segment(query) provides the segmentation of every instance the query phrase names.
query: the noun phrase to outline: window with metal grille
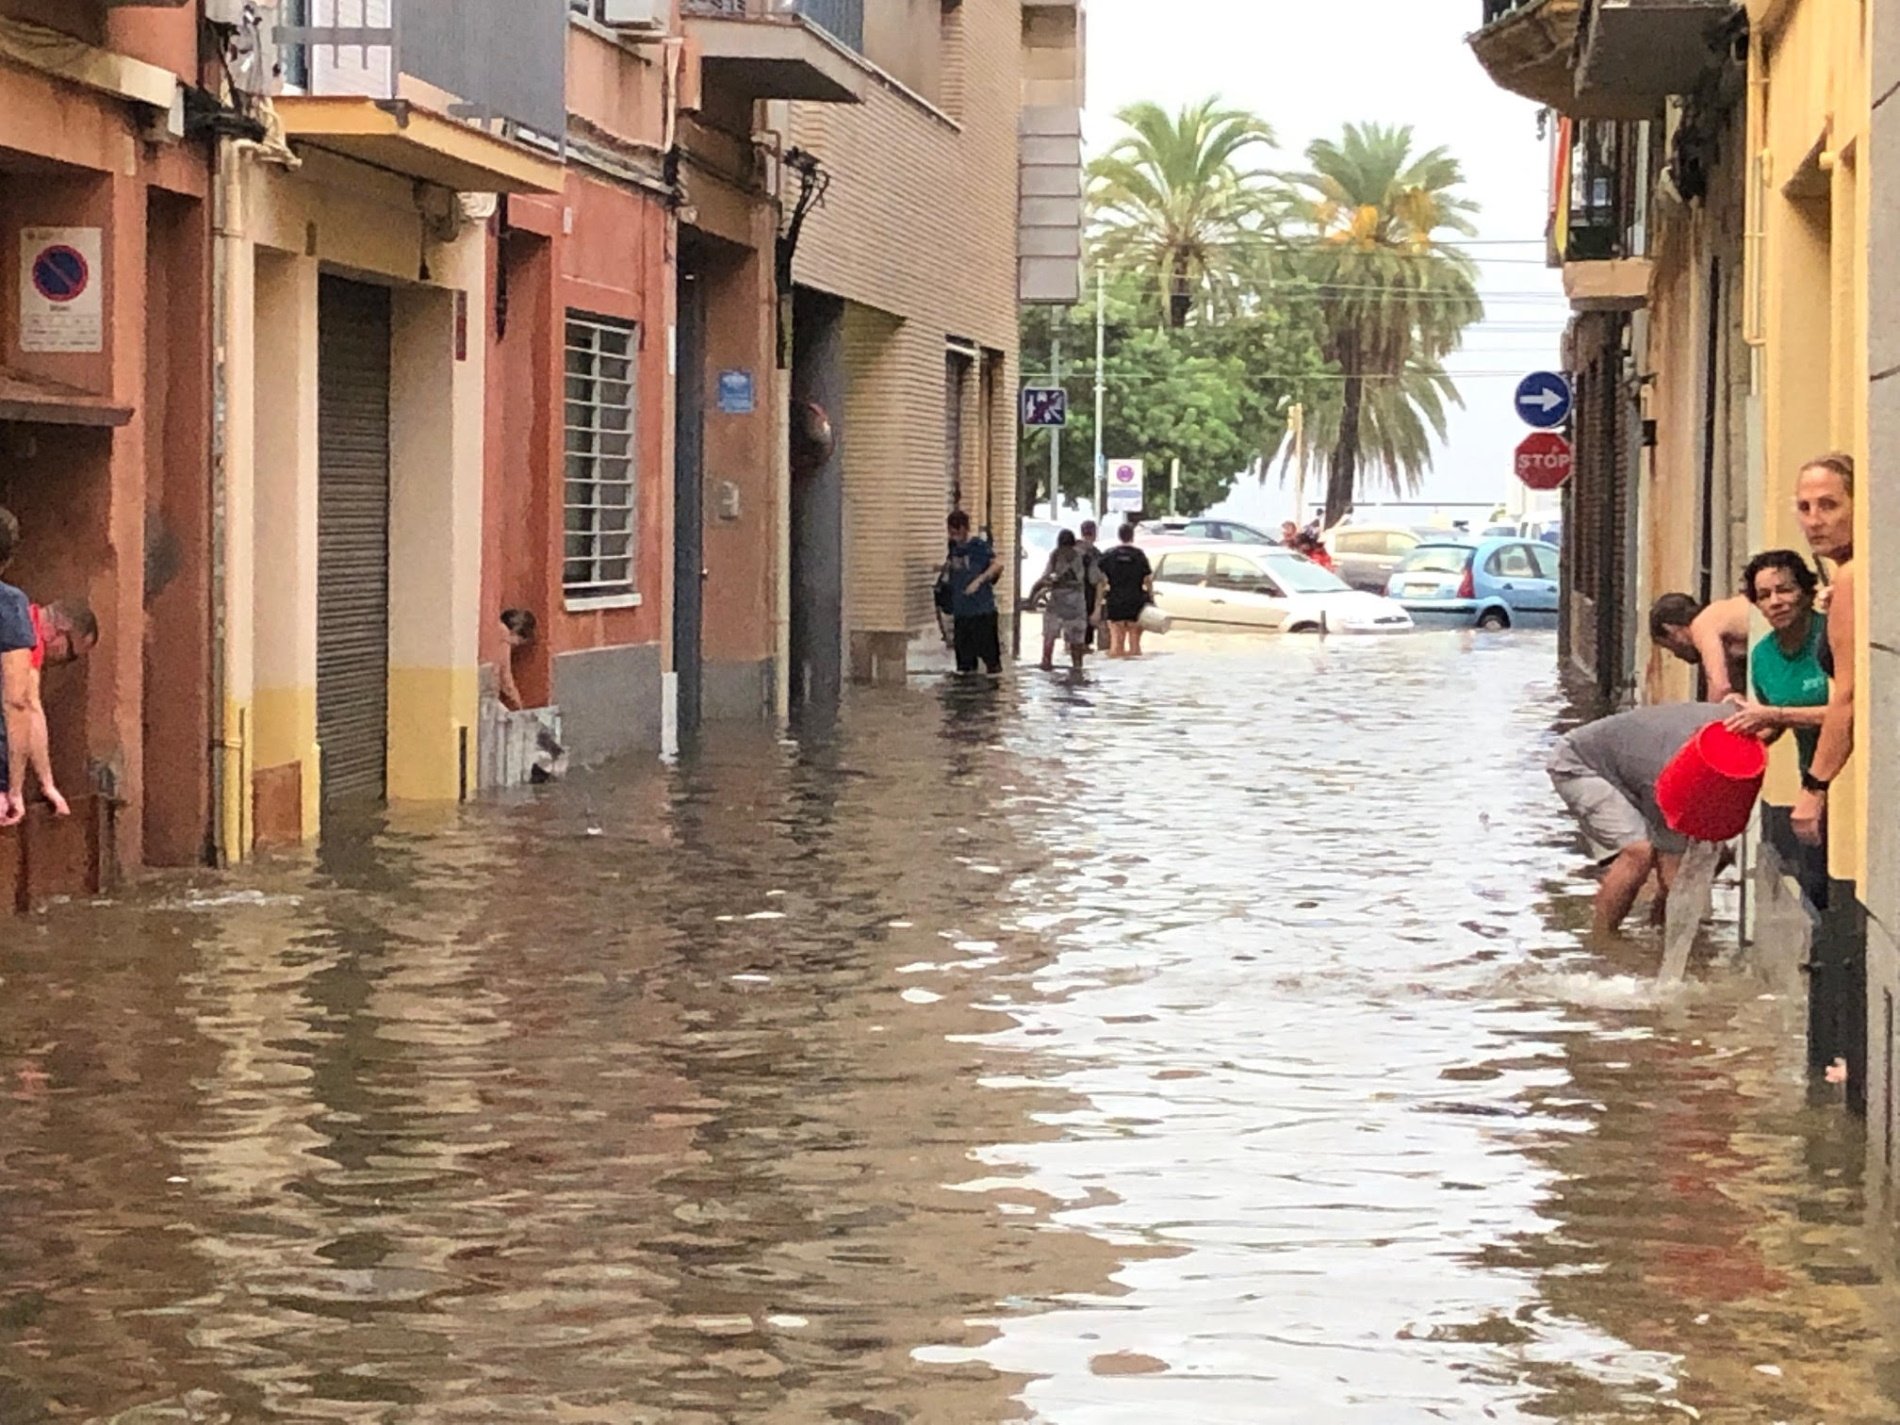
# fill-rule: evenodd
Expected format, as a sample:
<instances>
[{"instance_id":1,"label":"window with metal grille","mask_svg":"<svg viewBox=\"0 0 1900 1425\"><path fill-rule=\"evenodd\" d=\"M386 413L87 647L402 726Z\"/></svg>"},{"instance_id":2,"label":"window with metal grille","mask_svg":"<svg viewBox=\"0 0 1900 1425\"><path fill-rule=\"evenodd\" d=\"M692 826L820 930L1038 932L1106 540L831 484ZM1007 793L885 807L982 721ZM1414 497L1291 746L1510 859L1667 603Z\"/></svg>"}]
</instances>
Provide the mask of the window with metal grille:
<instances>
[{"instance_id":1,"label":"window with metal grille","mask_svg":"<svg viewBox=\"0 0 1900 1425\"><path fill-rule=\"evenodd\" d=\"M635 591L636 481L635 362L639 333L635 324L570 311L566 324L564 591L569 602L630 597Z\"/></svg>"}]
</instances>

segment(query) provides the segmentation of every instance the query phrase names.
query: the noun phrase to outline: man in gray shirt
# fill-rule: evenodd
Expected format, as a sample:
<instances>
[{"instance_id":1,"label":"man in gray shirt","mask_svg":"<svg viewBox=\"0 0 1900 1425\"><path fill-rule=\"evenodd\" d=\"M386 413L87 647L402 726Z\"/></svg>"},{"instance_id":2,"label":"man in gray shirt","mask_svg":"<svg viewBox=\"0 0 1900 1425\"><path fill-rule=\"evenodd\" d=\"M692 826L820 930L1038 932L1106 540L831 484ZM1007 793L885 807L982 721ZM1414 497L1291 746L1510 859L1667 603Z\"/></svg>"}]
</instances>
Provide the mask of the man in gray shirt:
<instances>
[{"instance_id":1,"label":"man in gray shirt","mask_svg":"<svg viewBox=\"0 0 1900 1425\"><path fill-rule=\"evenodd\" d=\"M1623 922L1653 870L1658 874L1666 898L1688 840L1668 828L1654 795L1657 780L1686 744L1707 724L1725 719L1734 710L1727 704L1681 703L1642 707L1582 726L1560 739L1549 760L1548 771L1560 796L1580 823L1593 858L1606 864L1595 902L1594 931L1601 936L1615 931Z\"/></svg>"}]
</instances>

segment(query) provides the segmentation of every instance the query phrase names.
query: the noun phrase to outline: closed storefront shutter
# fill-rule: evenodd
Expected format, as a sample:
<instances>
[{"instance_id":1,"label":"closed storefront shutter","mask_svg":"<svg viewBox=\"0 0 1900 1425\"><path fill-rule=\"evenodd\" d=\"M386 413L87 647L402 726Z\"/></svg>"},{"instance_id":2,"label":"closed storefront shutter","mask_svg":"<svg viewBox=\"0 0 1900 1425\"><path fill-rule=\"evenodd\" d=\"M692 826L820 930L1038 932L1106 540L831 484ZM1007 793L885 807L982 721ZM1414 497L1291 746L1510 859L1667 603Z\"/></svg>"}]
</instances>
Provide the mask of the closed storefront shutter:
<instances>
[{"instance_id":1,"label":"closed storefront shutter","mask_svg":"<svg viewBox=\"0 0 1900 1425\"><path fill-rule=\"evenodd\" d=\"M326 276L321 280L319 322L319 402L318 729L324 802L381 798L386 790L388 690L391 306L388 290Z\"/></svg>"}]
</instances>

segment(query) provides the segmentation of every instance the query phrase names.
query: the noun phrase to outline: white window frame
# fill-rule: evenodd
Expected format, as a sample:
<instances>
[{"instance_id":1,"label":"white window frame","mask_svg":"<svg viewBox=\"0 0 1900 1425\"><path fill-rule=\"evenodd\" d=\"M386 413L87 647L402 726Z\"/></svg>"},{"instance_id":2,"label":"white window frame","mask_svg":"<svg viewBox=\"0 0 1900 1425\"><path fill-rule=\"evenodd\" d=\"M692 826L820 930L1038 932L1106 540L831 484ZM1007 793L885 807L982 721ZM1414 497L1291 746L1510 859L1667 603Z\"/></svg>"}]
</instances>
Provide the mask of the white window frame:
<instances>
[{"instance_id":1,"label":"white window frame","mask_svg":"<svg viewBox=\"0 0 1900 1425\"><path fill-rule=\"evenodd\" d=\"M571 309L564 314L563 593L569 610L638 605L639 474L638 419L640 329L637 323Z\"/></svg>"}]
</instances>

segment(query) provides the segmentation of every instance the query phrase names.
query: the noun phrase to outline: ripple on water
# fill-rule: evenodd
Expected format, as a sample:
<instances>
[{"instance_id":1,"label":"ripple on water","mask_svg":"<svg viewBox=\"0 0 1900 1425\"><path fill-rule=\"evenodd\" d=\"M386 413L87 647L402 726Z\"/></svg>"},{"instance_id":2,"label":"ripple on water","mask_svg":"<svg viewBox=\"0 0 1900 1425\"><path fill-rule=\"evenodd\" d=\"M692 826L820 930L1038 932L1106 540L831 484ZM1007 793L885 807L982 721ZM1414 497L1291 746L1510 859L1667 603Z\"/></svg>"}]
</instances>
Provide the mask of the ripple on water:
<instances>
[{"instance_id":1,"label":"ripple on water","mask_svg":"<svg viewBox=\"0 0 1900 1425\"><path fill-rule=\"evenodd\" d=\"M1900 1311L1874 1241L1853 1126L1806 1094L1799 1005L1727 959L1732 897L1686 986L1657 990L1653 939L1598 952L1580 942L1590 888L1540 766L1561 705L1548 639L1446 635L1379 642L1173 637L1160 657L1062 681L864 691L835 723L794 738L723 728L672 768L634 764L453 819L402 812L233 884L57 908L0 956L0 1420L785 1422L1659 1420L1900 1419Z\"/></svg>"}]
</instances>

